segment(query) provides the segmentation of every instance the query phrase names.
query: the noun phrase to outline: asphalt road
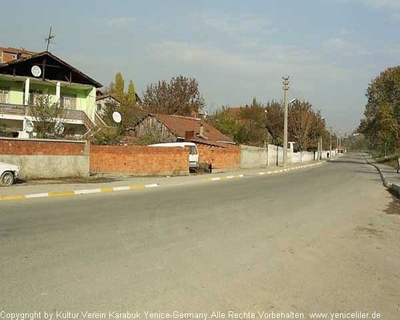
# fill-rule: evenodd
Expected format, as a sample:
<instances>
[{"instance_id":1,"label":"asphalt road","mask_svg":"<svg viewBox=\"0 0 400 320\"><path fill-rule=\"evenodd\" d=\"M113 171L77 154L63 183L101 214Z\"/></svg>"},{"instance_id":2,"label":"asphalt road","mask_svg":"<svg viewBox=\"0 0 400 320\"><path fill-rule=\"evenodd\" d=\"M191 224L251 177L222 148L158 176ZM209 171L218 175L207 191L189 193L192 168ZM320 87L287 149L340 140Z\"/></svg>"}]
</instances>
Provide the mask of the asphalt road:
<instances>
[{"instance_id":1,"label":"asphalt road","mask_svg":"<svg viewBox=\"0 0 400 320\"><path fill-rule=\"evenodd\" d=\"M339 160L308 169L283 173L279 175L246 177L242 179L166 187L135 192L89 195L64 198L48 198L0 203L0 317L13 313L39 311L43 320L45 311L59 318L73 318L74 313L97 311L111 319L109 312L140 312L140 319L146 319L145 311L159 312L204 313L233 311L269 315L275 312L298 312L308 318L308 312L349 312L380 313L382 319L400 319L400 215L386 213L394 199L382 186L378 173L358 156L347 155ZM189 318L195 314L172 314L179 318Z\"/></svg>"}]
</instances>

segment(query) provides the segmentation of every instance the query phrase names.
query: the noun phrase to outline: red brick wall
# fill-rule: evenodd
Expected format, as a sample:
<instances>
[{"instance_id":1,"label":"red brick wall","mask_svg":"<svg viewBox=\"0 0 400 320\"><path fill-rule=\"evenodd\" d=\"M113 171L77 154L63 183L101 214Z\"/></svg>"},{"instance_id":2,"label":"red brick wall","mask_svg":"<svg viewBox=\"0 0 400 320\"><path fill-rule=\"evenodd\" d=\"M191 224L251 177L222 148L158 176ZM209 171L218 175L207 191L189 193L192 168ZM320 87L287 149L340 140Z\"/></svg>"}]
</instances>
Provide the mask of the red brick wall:
<instances>
[{"instance_id":1,"label":"red brick wall","mask_svg":"<svg viewBox=\"0 0 400 320\"><path fill-rule=\"evenodd\" d=\"M90 172L95 173L124 173L134 175L155 175L188 174L188 150L183 148L169 148L137 146L101 146L91 145L90 148L83 143L77 142L44 141L40 140L0 139L0 155L8 155L23 156L27 155L60 156L90 156ZM198 145L200 162L203 163L211 163L214 169L236 169L240 167L240 148L236 146L232 146L227 148L221 148ZM87 147L87 151L85 154L85 147Z\"/></svg>"},{"instance_id":2,"label":"red brick wall","mask_svg":"<svg viewBox=\"0 0 400 320\"><path fill-rule=\"evenodd\" d=\"M69 155L84 155L85 151L85 143L77 142L60 142L36 140L4 139L0 139L0 154L7 155Z\"/></svg>"},{"instance_id":3,"label":"red brick wall","mask_svg":"<svg viewBox=\"0 0 400 320\"><path fill-rule=\"evenodd\" d=\"M213 169L238 169L240 166L240 147L236 146L231 146L226 148L212 147L202 145L198 145L199 153L199 159L200 163L211 163Z\"/></svg>"},{"instance_id":4,"label":"red brick wall","mask_svg":"<svg viewBox=\"0 0 400 320\"><path fill-rule=\"evenodd\" d=\"M188 174L189 163L188 160L188 151L184 148L168 148L158 147L136 146L100 146L92 145L90 151L90 172L95 173L123 173L135 175L180 174Z\"/></svg>"}]
</instances>

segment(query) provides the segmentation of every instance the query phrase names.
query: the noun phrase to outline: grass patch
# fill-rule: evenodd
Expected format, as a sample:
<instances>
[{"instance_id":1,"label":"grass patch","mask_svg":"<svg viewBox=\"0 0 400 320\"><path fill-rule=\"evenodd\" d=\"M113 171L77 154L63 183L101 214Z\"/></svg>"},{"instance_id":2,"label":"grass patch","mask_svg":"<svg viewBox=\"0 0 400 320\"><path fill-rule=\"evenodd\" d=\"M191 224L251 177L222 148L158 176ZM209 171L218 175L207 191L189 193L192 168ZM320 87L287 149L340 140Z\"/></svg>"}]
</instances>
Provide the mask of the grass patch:
<instances>
[{"instance_id":1,"label":"grass patch","mask_svg":"<svg viewBox=\"0 0 400 320\"><path fill-rule=\"evenodd\" d=\"M396 169L397 169L398 165L398 159L400 156L400 155L396 154L396 155L387 156L385 159L385 157L381 157L376 159L377 162L380 163L390 166Z\"/></svg>"}]
</instances>

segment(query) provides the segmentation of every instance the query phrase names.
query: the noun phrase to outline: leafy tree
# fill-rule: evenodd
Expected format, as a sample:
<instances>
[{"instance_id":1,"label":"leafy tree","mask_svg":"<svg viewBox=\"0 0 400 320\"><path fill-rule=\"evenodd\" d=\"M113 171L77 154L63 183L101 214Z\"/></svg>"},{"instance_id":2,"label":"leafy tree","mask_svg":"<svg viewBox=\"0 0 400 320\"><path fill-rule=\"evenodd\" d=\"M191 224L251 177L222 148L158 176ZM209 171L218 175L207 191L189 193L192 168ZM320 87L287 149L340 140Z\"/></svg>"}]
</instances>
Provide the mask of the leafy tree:
<instances>
[{"instance_id":1,"label":"leafy tree","mask_svg":"<svg viewBox=\"0 0 400 320\"><path fill-rule=\"evenodd\" d=\"M134 84L132 80L129 81L128 90L129 91L125 92L125 81L121 73L119 71L115 76L115 81L112 81L109 86L103 89L104 93L106 94L110 94L115 98L122 104L125 104L133 106L136 105L136 94Z\"/></svg>"},{"instance_id":2,"label":"leafy tree","mask_svg":"<svg viewBox=\"0 0 400 320\"><path fill-rule=\"evenodd\" d=\"M400 67L393 67L385 70L369 84L366 94L368 100L365 109L364 114L365 118L360 121L360 130L370 142L370 146L374 149L392 152L400 146L399 142L400 124Z\"/></svg>"},{"instance_id":3,"label":"leafy tree","mask_svg":"<svg viewBox=\"0 0 400 320\"><path fill-rule=\"evenodd\" d=\"M197 112L204 107L205 103L203 98L200 93L198 83L195 79L182 76L178 76L172 78L168 84L165 80L159 81L155 84L148 85L143 95L143 105L148 112L167 114L173 114L186 116L190 116Z\"/></svg>"},{"instance_id":4,"label":"leafy tree","mask_svg":"<svg viewBox=\"0 0 400 320\"><path fill-rule=\"evenodd\" d=\"M308 150L313 150L317 149L318 143L321 137L325 141L329 141L329 133L325 127L325 123L321 116L320 111L314 111L311 104L306 101L299 101L297 100L288 106L288 130L289 140L296 142L295 148L301 151Z\"/></svg>"},{"instance_id":5,"label":"leafy tree","mask_svg":"<svg viewBox=\"0 0 400 320\"><path fill-rule=\"evenodd\" d=\"M261 147L265 145L268 137L268 133L266 127L266 118L265 107L261 104L254 98L251 105L247 105L241 109L239 116L240 124L238 132L235 138L237 142Z\"/></svg>"},{"instance_id":6,"label":"leafy tree","mask_svg":"<svg viewBox=\"0 0 400 320\"><path fill-rule=\"evenodd\" d=\"M320 111L315 111L311 109L312 126L310 131L309 134L309 144L308 149L318 150L318 143L322 137L322 148L324 148L328 149L329 144L327 142L329 141L329 137L330 133L329 132L326 128L325 125L325 121L322 117Z\"/></svg>"},{"instance_id":7,"label":"leafy tree","mask_svg":"<svg viewBox=\"0 0 400 320\"><path fill-rule=\"evenodd\" d=\"M140 138L135 144L139 145L143 145L145 146L151 144L157 143L161 141L162 141L162 137L161 133L156 131L148 130L142 134Z\"/></svg>"},{"instance_id":8,"label":"leafy tree","mask_svg":"<svg viewBox=\"0 0 400 320\"><path fill-rule=\"evenodd\" d=\"M229 137L234 140L239 130L239 125L237 119L237 118L234 114L230 112L229 108L225 107L222 107L222 109L215 112L215 114L207 118L207 120L210 124Z\"/></svg>"},{"instance_id":9,"label":"leafy tree","mask_svg":"<svg viewBox=\"0 0 400 320\"><path fill-rule=\"evenodd\" d=\"M108 88L105 89L105 93L113 95L120 103L119 105L112 104L108 104L104 112L103 119L107 125L112 126L116 126L120 135L124 135L127 128L134 125L140 118L144 113L136 103L136 95L134 85L131 79L129 83L127 92L124 91L125 85L125 81L122 75L119 71L115 77L115 82L111 82ZM116 125L113 120L112 115L114 111L117 111L121 114L122 118L122 122Z\"/></svg>"},{"instance_id":10,"label":"leafy tree","mask_svg":"<svg viewBox=\"0 0 400 320\"><path fill-rule=\"evenodd\" d=\"M368 148L369 147L364 135L362 134L357 134L355 137L354 132L350 139L348 139L349 143L349 145L346 145L346 148L353 150L367 150Z\"/></svg>"},{"instance_id":11,"label":"leafy tree","mask_svg":"<svg viewBox=\"0 0 400 320\"><path fill-rule=\"evenodd\" d=\"M51 134L58 135L55 131L55 124L57 119L62 118L64 110L60 104L51 102L51 95L47 94L41 94L36 97L36 102L34 106L30 110L31 113L35 121L36 130L38 138L45 138Z\"/></svg>"},{"instance_id":12,"label":"leafy tree","mask_svg":"<svg viewBox=\"0 0 400 320\"><path fill-rule=\"evenodd\" d=\"M136 105L136 97L135 88L133 83L131 79L128 87L128 91L126 95L127 105L133 106Z\"/></svg>"},{"instance_id":13,"label":"leafy tree","mask_svg":"<svg viewBox=\"0 0 400 320\"><path fill-rule=\"evenodd\" d=\"M296 146L300 151L307 150L308 147L311 141L311 131L314 124L313 113L311 104L307 102L301 102L297 100L288 106L288 133L289 141L293 141L297 144Z\"/></svg>"},{"instance_id":14,"label":"leafy tree","mask_svg":"<svg viewBox=\"0 0 400 320\"><path fill-rule=\"evenodd\" d=\"M219 130L234 139L235 142L256 146L263 146L268 142L278 145L283 145L284 113L282 104L274 100L266 103L265 105L260 103L254 98L251 104L240 108L240 112L232 112L232 109L227 108L223 108L210 117L208 121ZM320 139L322 136L324 148L329 149L331 141L330 138L330 132L326 129L324 120L321 116L320 111L314 111L310 103L306 101L296 101L289 106L288 121L288 128L289 140L296 142L295 148L299 150L316 150Z\"/></svg>"},{"instance_id":15,"label":"leafy tree","mask_svg":"<svg viewBox=\"0 0 400 320\"><path fill-rule=\"evenodd\" d=\"M115 87L113 92L111 92L118 101L122 102L126 99L125 88L125 82L120 72L118 72L115 77Z\"/></svg>"},{"instance_id":16,"label":"leafy tree","mask_svg":"<svg viewBox=\"0 0 400 320\"><path fill-rule=\"evenodd\" d=\"M266 128L272 138L272 143L278 145L283 145L284 115L282 104L276 101L272 101L267 103L265 107L266 119Z\"/></svg>"},{"instance_id":17,"label":"leafy tree","mask_svg":"<svg viewBox=\"0 0 400 320\"><path fill-rule=\"evenodd\" d=\"M124 130L136 124L141 117L146 113L136 105L130 105L126 103L122 103L117 109L121 114L122 118L121 125Z\"/></svg>"},{"instance_id":18,"label":"leafy tree","mask_svg":"<svg viewBox=\"0 0 400 320\"><path fill-rule=\"evenodd\" d=\"M116 130L112 128L102 128L100 131L96 132L92 138L91 139L91 143L97 145L119 145L120 143L120 133Z\"/></svg>"}]
</instances>

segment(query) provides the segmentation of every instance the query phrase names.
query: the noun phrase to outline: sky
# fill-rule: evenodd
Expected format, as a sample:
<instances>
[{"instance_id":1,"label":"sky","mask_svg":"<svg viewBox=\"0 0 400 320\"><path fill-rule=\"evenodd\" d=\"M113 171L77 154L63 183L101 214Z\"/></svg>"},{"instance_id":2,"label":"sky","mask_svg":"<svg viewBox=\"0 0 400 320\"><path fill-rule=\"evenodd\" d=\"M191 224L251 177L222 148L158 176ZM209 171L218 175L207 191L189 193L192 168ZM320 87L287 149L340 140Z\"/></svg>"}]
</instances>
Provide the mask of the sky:
<instances>
[{"instance_id":1,"label":"sky","mask_svg":"<svg viewBox=\"0 0 400 320\"><path fill-rule=\"evenodd\" d=\"M315 110L320 110L328 128L335 132L350 133L356 129L364 113L366 101L365 94L369 84L383 71L398 64L400 53L400 0L249 0L245 1L227 0L153 0L139 1L135 0L35 1L20 0L17 4L11 1L5 2L0 6L0 46L23 48L40 52L46 49L45 39L51 25L55 39L48 50L107 87L114 78L116 73L121 72L127 84L131 79L140 97L147 86L160 80L170 81L172 77L180 75L196 79L206 103L205 109L211 114L222 107L235 107L250 104L255 97L259 103L283 100L282 77L289 77L289 98L309 101Z\"/></svg>"}]
</instances>

